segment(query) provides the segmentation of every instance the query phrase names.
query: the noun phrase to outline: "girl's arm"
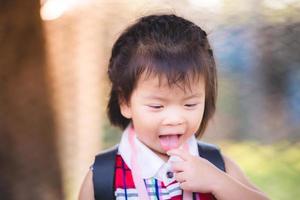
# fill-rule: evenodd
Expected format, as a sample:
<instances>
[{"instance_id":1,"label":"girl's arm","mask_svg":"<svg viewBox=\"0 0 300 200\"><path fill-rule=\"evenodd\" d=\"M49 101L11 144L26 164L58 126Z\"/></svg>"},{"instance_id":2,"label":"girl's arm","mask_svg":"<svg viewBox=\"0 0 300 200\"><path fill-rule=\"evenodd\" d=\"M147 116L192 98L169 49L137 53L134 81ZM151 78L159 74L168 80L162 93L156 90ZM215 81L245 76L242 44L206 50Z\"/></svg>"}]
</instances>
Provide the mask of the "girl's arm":
<instances>
[{"instance_id":1,"label":"girl's arm","mask_svg":"<svg viewBox=\"0 0 300 200\"><path fill-rule=\"evenodd\" d=\"M230 200L234 199L253 200L263 200L270 199L252 184L250 182L237 164L232 160L226 156L223 155L227 173L222 173L220 177L216 183L213 190L213 193L216 198L222 200Z\"/></svg>"},{"instance_id":2,"label":"girl's arm","mask_svg":"<svg viewBox=\"0 0 300 200\"><path fill-rule=\"evenodd\" d=\"M79 200L94 200L94 194L93 183L92 178L93 174L92 170L89 170L81 186L80 192L79 195Z\"/></svg>"},{"instance_id":3,"label":"girl's arm","mask_svg":"<svg viewBox=\"0 0 300 200\"><path fill-rule=\"evenodd\" d=\"M169 155L175 155L180 157L183 161L176 162L172 163L172 168L175 173L175 177L178 182L180 182L180 187L184 190L203 193L211 193L219 200L268 200L268 197L251 184L244 174L235 162L223 155L226 169L226 173L220 170L207 160L200 157L191 155L184 150L180 149L174 149L168 152Z\"/></svg>"}]
</instances>

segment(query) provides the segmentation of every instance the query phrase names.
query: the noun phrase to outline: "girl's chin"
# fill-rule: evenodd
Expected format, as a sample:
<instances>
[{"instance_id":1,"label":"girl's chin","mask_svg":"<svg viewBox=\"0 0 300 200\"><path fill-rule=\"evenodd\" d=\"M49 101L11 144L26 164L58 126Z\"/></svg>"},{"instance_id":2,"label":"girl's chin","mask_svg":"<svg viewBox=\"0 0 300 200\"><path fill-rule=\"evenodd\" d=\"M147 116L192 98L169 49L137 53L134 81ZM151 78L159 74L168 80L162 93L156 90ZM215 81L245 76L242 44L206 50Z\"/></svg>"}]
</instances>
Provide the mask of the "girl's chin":
<instances>
[{"instance_id":1,"label":"girl's chin","mask_svg":"<svg viewBox=\"0 0 300 200\"><path fill-rule=\"evenodd\" d=\"M161 158L163 158L165 160L166 157L168 160L169 156L167 153L168 152L162 149L153 149L151 148L152 151Z\"/></svg>"},{"instance_id":2,"label":"girl's chin","mask_svg":"<svg viewBox=\"0 0 300 200\"><path fill-rule=\"evenodd\" d=\"M166 152L155 152L156 154L157 155L166 162L169 158L169 155L166 154Z\"/></svg>"},{"instance_id":3,"label":"girl's chin","mask_svg":"<svg viewBox=\"0 0 300 200\"><path fill-rule=\"evenodd\" d=\"M157 154L166 155L167 155L167 151L166 151L161 148L157 149L152 149L153 152Z\"/></svg>"}]
</instances>

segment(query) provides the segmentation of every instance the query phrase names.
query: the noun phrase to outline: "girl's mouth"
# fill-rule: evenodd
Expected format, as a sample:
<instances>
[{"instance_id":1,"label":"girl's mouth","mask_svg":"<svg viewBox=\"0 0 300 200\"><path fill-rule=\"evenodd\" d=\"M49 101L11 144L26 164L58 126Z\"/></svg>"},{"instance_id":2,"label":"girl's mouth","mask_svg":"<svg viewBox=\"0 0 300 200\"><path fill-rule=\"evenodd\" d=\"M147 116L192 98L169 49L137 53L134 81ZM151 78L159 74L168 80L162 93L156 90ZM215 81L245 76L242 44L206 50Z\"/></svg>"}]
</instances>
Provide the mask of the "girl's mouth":
<instances>
[{"instance_id":1,"label":"girl's mouth","mask_svg":"<svg viewBox=\"0 0 300 200\"><path fill-rule=\"evenodd\" d=\"M183 134L166 134L164 135L160 135L159 137L160 143L162 147L165 151L168 151L172 149L180 147L179 146L179 140L182 135Z\"/></svg>"}]
</instances>

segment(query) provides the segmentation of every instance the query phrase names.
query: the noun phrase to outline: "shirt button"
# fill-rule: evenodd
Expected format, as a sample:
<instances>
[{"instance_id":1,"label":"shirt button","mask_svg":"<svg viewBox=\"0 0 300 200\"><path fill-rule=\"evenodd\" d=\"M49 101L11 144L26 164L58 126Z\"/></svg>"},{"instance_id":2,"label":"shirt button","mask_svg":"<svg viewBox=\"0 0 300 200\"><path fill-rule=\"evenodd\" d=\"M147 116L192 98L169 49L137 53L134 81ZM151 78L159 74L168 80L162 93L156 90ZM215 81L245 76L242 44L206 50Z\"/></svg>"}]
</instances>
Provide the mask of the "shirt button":
<instances>
[{"instance_id":1,"label":"shirt button","mask_svg":"<svg viewBox=\"0 0 300 200\"><path fill-rule=\"evenodd\" d=\"M169 179L173 178L174 174L172 173L174 172L168 171L166 174L168 178L171 178Z\"/></svg>"}]
</instances>

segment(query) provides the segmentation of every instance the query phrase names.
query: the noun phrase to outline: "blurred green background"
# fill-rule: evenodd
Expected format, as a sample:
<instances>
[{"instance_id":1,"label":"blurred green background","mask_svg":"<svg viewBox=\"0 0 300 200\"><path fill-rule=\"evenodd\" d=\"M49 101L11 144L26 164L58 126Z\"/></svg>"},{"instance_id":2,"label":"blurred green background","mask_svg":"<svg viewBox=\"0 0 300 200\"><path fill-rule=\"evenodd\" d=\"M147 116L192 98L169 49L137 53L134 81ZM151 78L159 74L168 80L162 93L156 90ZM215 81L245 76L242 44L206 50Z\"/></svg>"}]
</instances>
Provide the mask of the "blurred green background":
<instances>
[{"instance_id":1,"label":"blurred green background","mask_svg":"<svg viewBox=\"0 0 300 200\"><path fill-rule=\"evenodd\" d=\"M177 1L165 0L109 0L26 0L1 0L0 5L0 189L1 199L13 200L38 199L76 199L83 179L97 153L117 143L122 131L109 125L105 112L109 89L106 73L111 47L124 28L143 15L158 13L173 13L191 20L206 30L217 62L219 85L217 111L202 139L220 146L223 152L236 161L251 180L273 200L290 200L299 198L300 172L300 46L300 3L296 0L181 0Z\"/></svg>"}]
</instances>

